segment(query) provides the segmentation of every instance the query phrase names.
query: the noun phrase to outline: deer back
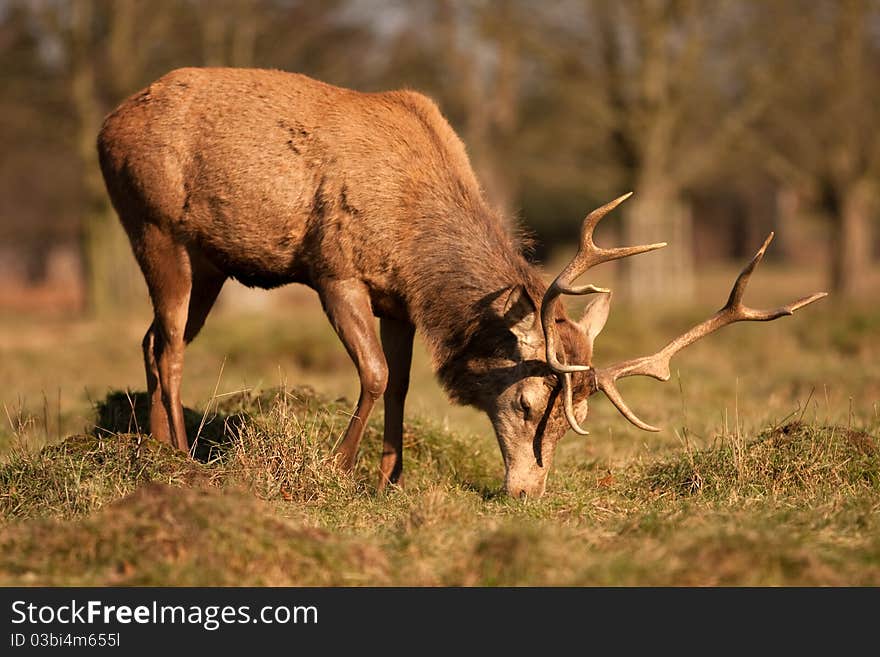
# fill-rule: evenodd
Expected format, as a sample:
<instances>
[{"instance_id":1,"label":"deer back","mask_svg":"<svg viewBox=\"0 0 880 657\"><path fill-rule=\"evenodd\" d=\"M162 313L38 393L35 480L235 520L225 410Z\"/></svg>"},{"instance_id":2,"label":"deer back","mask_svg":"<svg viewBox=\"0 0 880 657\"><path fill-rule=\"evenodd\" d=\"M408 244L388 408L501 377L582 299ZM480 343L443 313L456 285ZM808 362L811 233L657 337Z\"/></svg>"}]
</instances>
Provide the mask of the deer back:
<instances>
[{"instance_id":1,"label":"deer back","mask_svg":"<svg viewBox=\"0 0 880 657\"><path fill-rule=\"evenodd\" d=\"M155 222L210 258L217 268L249 285L268 287L295 281L312 284L323 277L360 278L382 293L402 295L407 287L406 277L421 254L442 243L456 243L474 236L473 222L465 219L482 200L463 146L431 100L414 92L361 93L329 85L301 75L278 71L237 69L182 69L173 71L122 103L105 121L97 142L110 194L134 243L143 221Z\"/></svg>"}]
</instances>

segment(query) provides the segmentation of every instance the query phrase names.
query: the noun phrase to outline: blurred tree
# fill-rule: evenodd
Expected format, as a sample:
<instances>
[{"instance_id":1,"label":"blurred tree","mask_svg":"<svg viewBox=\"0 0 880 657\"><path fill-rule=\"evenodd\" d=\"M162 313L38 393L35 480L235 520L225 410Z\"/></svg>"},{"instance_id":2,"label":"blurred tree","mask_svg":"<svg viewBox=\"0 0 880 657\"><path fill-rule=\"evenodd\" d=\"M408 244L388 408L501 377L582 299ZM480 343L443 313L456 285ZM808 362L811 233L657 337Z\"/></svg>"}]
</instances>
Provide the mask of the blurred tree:
<instances>
[{"instance_id":1,"label":"blurred tree","mask_svg":"<svg viewBox=\"0 0 880 657\"><path fill-rule=\"evenodd\" d=\"M475 169L491 204L507 215L514 213L516 193L515 173L510 170L508 158L510 142L517 129L519 74L522 67L519 50L519 38L524 26L521 5L510 0L465 3L448 0L436 0L436 29L440 37L443 88L440 92L461 115L463 138L471 151Z\"/></svg>"},{"instance_id":2,"label":"blurred tree","mask_svg":"<svg viewBox=\"0 0 880 657\"><path fill-rule=\"evenodd\" d=\"M630 189L637 195L600 229L600 242L670 241L669 249L624 263L622 289L639 302L685 300L692 286L694 249L702 249L704 258L750 250L770 222L779 227L781 247L803 251L791 237L802 235L804 207L813 206L829 217L833 235L831 275L835 289L855 295L870 259L871 220L876 217L880 160L880 75L880 0L768 0L759 4L725 0L559 0L548 4L521 0L430 0L407 4L394 0L153 0L0 0L1 137L14 156L0 162L0 237L15 240L34 255L31 269L37 278L42 246L79 237L88 276L89 306L96 312L109 312L132 297L133 286L141 284L126 239L110 209L97 164L94 139L103 116L122 99L174 67L193 65L263 66L301 72L326 81L363 90L411 87L433 95L465 142L491 203L509 215L521 211L544 245L573 244L581 216L592 207ZM692 207L698 208L701 225L692 235Z\"/></svg>"},{"instance_id":3,"label":"blurred tree","mask_svg":"<svg viewBox=\"0 0 880 657\"><path fill-rule=\"evenodd\" d=\"M75 239L76 214L72 209L77 205L75 180L78 174L68 155L65 140L72 126L71 120L65 113L68 95L58 82L58 75L53 64L53 48L43 45L28 7L22 3L10 3L0 17L0 108L0 142L4 147L4 157L0 158L0 243L5 255L14 253L29 262L28 279L38 283L45 272L45 255L55 246Z\"/></svg>"},{"instance_id":4,"label":"blurred tree","mask_svg":"<svg viewBox=\"0 0 880 657\"><path fill-rule=\"evenodd\" d=\"M95 139L104 115L112 104L132 92L145 76L151 43L161 39L167 24L167 13L135 0L70 0L54 2L36 2L31 5L34 17L40 23L44 38L57 45L65 82L68 86L74 126L72 138L74 152L79 161L81 197L80 243L85 282L85 301L89 312L96 315L108 314L125 304L142 285L123 230L114 216L103 184L95 146Z\"/></svg>"},{"instance_id":5,"label":"blurred tree","mask_svg":"<svg viewBox=\"0 0 880 657\"><path fill-rule=\"evenodd\" d=\"M803 3L792 0L778 0L764 7L767 28L762 35L768 45L765 52L764 95L770 99L770 110L760 125L761 130L750 136L750 146L784 188L782 209L792 213L806 199L829 219L830 288L841 296L856 297L862 290L866 271L872 259L872 223L876 223L880 174L880 75L880 4L875 0L849 0Z\"/></svg>"},{"instance_id":6,"label":"blurred tree","mask_svg":"<svg viewBox=\"0 0 880 657\"><path fill-rule=\"evenodd\" d=\"M609 200L623 191L635 190L635 197L623 207L621 239L627 243L670 242L666 250L621 262L623 291L629 298L641 302L669 302L689 300L693 287L693 245L689 193L726 169L729 149L762 112L763 100L752 93L746 61L740 55L748 40L748 26L739 3L671 0L622 1L594 0L580 3L580 18L573 7L566 13L546 15L557 34L538 43L550 85L545 103L548 112L558 113L555 124L543 135L565 148L586 131L595 133L582 143L574 172L595 198Z\"/></svg>"},{"instance_id":7,"label":"blurred tree","mask_svg":"<svg viewBox=\"0 0 880 657\"><path fill-rule=\"evenodd\" d=\"M510 161L518 129L518 111L520 104L520 75L523 65L519 41L528 24L528 4L517 0L433 0L429 3L414 3L405 7L406 20L389 41L388 48L391 54L377 74L377 86L388 88L408 87L417 89L433 97L467 146L471 161L491 205L506 215L515 214L518 198L516 165Z\"/></svg>"},{"instance_id":8,"label":"blurred tree","mask_svg":"<svg viewBox=\"0 0 880 657\"><path fill-rule=\"evenodd\" d=\"M202 48L202 63L206 66L225 66L248 67L254 65L257 36L261 30L267 7L258 0L218 0L214 2L202 2L200 6L202 18L200 25Z\"/></svg>"}]
</instances>

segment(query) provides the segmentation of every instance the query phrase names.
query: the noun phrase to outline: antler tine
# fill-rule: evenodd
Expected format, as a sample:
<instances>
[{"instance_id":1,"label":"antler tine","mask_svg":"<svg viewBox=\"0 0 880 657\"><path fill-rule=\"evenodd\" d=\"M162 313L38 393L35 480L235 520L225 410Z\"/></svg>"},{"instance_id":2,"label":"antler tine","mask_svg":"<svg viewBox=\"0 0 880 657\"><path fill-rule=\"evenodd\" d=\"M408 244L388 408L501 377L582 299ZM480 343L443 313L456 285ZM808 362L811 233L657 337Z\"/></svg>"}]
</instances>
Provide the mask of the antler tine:
<instances>
[{"instance_id":1,"label":"antler tine","mask_svg":"<svg viewBox=\"0 0 880 657\"><path fill-rule=\"evenodd\" d=\"M824 292L812 294L789 304L770 310L758 310L747 307L741 302L752 273L763 258L765 252L774 237L775 233L771 232L765 240L762 246L750 262L741 272L737 278L727 302L720 312L727 311L737 318L728 323L736 321L770 321L783 316L791 315L797 310L828 295Z\"/></svg>"},{"instance_id":2,"label":"antler tine","mask_svg":"<svg viewBox=\"0 0 880 657\"><path fill-rule=\"evenodd\" d=\"M758 251L749 263L745 266L736 279L724 308L742 307L742 299L751 276L757 266L762 260L767 248L774 238L775 233L771 231Z\"/></svg>"},{"instance_id":3,"label":"antler tine","mask_svg":"<svg viewBox=\"0 0 880 657\"><path fill-rule=\"evenodd\" d=\"M577 254L554 281L551 288L555 286L558 290L557 294L581 295L597 292L607 292L606 288L601 288L591 285L576 287L571 286L574 280L591 268L599 264L613 260L640 254L665 247L666 242L629 247L620 247L607 249L596 246L593 239L593 233L601 219L634 194L629 192L598 208L589 213L582 224L579 248Z\"/></svg>"},{"instance_id":4,"label":"antler tine","mask_svg":"<svg viewBox=\"0 0 880 657\"><path fill-rule=\"evenodd\" d=\"M581 427L577 421L573 408L573 398L572 377L571 373L561 373L563 384L563 408L565 416L570 426L577 434L587 436L589 432Z\"/></svg>"},{"instance_id":5,"label":"antler tine","mask_svg":"<svg viewBox=\"0 0 880 657\"><path fill-rule=\"evenodd\" d=\"M659 432L661 428L649 424L643 421L629 409L615 385L613 376L602 376L601 373L597 373L596 381L597 389L601 389L624 417L634 425L643 430L653 432Z\"/></svg>"},{"instance_id":6,"label":"antler tine","mask_svg":"<svg viewBox=\"0 0 880 657\"><path fill-rule=\"evenodd\" d=\"M602 390L623 415L633 424L647 431L659 431L659 429L642 421L629 409L616 387L615 381L624 377L638 375L649 376L662 381L670 379L670 362L673 355L690 344L729 324L741 321L769 321L788 315L826 296L825 292L813 294L774 309L763 310L751 308L743 304L742 299L751 276L775 235L771 232L759 250L738 276L725 306L709 318L672 341L654 355L629 360L595 371L594 391Z\"/></svg>"},{"instance_id":7,"label":"antler tine","mask_svg":"<svg viewBox=\"0 0 880 657\"><path fill-rule=\"evenodd\" d=\"M631 196L631 191L598 208L589 213L582 224L580 242L577 254L549 286L542 300L541 315L542 326L544 331L547 363L553 371L562 374L589 370L591 366L561 363L556 355L557 334L554 313L556 299L562 294L581 295L596 293L609 293L608 289L589 284L582 286L573 286L573 281L594 266L612 260L648 252L666 246L666 242L647 245L606 249L596 246L593 240L593 232L602 218Z\"/></svg>"}]
</instances>

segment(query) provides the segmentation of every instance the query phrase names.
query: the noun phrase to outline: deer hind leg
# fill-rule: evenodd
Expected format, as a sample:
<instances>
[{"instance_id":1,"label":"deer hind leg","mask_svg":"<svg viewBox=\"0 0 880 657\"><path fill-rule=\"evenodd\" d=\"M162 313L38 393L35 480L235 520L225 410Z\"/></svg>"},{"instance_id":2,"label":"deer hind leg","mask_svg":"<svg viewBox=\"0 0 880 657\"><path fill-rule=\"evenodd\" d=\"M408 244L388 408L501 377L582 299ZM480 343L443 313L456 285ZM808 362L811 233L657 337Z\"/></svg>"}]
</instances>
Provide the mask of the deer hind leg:
<instances>
[{"instance_id":1,"label":"deer hind leg","mask_svg":"<svg viewBox=\"0 0 880 657\"><path fill-rule=\"evenodd\" d=\"M142 343L146 374L148 394L150 401L150 431L155 439L165 443L172 444L171 431L167 416L162 399L162 389L159 382L159 373L156 354L161 350L161 339L154 319L146 333Z\"/></svg>"},{"instance_id":2,"label":"deer hind leg","mask_svg":"<svg viewBox=\"0 0 880 657\"><path fill-rule=\"evenodd\" d=\"M411 323L382 317L380 321L380 336L388 368L388 382L384 396L384 408L385 412L383 448L378 489L382 490L389 484L402 484L401 478L403 467L403 425L405 400L408 390L415 329Z\"/></svg>"},{"instance_id":3,"label":"deer hind leg","mask_svg":"<svg viewBox=\"0 0 880 657\"><path fill-rule=\"evenodd\" d=\"M138 255L154 306L154 320L144 339L143 345L148 388L150 399L150 424L153 437L183 450L189 450L180 393L185 344L193 339L201 327L221 288L225 278L201 258L191 257L185 246L179 243L152 224L146 224Z\"/></svg>"},{"instance_id":4,"label":"deer hind leg","mask_svg":"<svg viewBox=\"0 0 880 657\"><path fill-rule=\"evenodd\" d=\"M171 427L166 410L160 378L158 357L162 352L164 344L162 334L155 319L151 324L143 340L143 349L150 407L150 427L154 438L168 444L177 445L176 441L172 440ZM208 263L191 257L191 269L192 283L184 337L185 344L189 344L200 331L225 281L225 276Z\"/></svg>"},{"instance_id":5,"label":"deer hind leg","mask_svg":"<svg viewBox=\"0 0 880 657\"><path fill-rule=\"evenodd\" d=\"M375 331L375 320L372 310L368 291L361 281L347 280L329 283L321 286L319 292L325 312L357 368L361 386L357 408L349 423L345 435L336 452L336 462L343 469L349 471L353 468L357 451L365 429L368 418L377 399L384 393L388 378L388 370L382 348Z\"/></svg>"}]
</instances>

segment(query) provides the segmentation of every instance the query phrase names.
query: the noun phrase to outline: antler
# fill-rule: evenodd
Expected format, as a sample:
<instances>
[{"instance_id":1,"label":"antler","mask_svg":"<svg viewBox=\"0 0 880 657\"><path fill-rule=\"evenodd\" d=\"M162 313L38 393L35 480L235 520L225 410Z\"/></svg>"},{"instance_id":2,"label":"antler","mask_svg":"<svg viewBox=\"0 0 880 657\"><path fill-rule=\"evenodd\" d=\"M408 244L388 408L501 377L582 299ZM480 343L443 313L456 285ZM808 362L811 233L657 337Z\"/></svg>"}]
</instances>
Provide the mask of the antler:
<instances>
[{"instance_id":1,"label":"antler","mask_svg":"<svg viewBox=\"0 0 880 657\"><path fill-rule=\"evenodd\" d=\"M625 194L593 211L586 217L582 225L578 253L549 286L543 298L541 308L541 321L545 337L546 359L550 368L562 377L564 409L567 420L575 432L585 436L589 433L579 426L573 412L573 406L571 373L590 370L592 366L584 365L570 365L559 361L556 354L556 346L558 339L555 318L555 302L561 294L582 295L596 293L606 293L610 291L591 284L582 286L572 286L575 280L593 266L613 260L643 253L665 247L666 243L608 249L597 247L593 240L593 232L601 219L620 204L631 196L631 192Z\"/></svg>"},{"instance_id":2,"label":"antler","mask_svg":"<svg viewBox=\"0 0 880 657\"><path fill-rule=\"evenodd\" d=\"M737 277L726 305L712 316L672 341L654 355L628 360L608 367L594 370L594 391L602 390L622 414L632 423L643 430L656 431L661 430L642 421L631 411L623 400L615 385L616 380L624 377L638 375L649 376L662 381L670 379L670 361L672 356L685 347L707 335L729 324L741 321L769 321L792 314L797 310L826 296L826 292L816 293L775 309L761 310L751 308L743 304L742 299L749 280L756 267L761 261L767 248L775 235L771 232L755 256Z\"/></svg>"}]
</instances>

